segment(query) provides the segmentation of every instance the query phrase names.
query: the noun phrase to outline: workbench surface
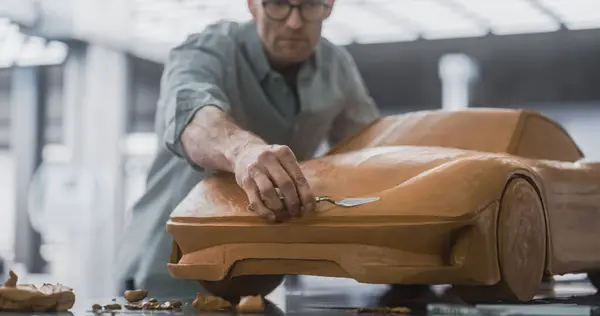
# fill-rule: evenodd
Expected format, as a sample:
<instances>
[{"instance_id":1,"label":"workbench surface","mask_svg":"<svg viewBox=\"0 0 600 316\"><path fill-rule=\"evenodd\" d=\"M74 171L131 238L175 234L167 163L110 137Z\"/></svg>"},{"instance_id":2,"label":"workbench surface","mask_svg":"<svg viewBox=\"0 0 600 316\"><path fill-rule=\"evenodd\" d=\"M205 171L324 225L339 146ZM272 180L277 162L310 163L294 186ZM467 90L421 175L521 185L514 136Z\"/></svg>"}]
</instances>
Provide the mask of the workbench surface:
<instances>
[{"instance_id":1,"label":"workbench surface","mask_svg":"<svg viewBox=\"0 0 600 316\"><path fill-rule=\"evenodd\" d=\"M410 299L403 293L391 290L389 286L358 284L352 280L338 279L327 279L308 277L302 277L292 282L287 282L268 297L270 303L265 314L274 315L356 315L356 308L367 307L409 307L412 311L411 315L515 315L519 314L534 315L600 315L600 295L594 295L595 289L586 281L558 282L550 289L542 290L538 298L530 304L516 305L481 305L476 308L464 305L452 294L448 287L440 286L433 287L431 291L425 290L417 297ZM156 297L159 301L181 300L185 305L181 311L115 311L112 315L170 315L176 316L199 315L229 315L229 313L212 313L197 311L191 306L193 295L188 298ZM113 298L99 299L79 299L69 313L34 313L38 315L69 316L74 315L95 315L91 310L92 305L96 303L102 305L113 303ZM0 313L0 316L18 315L23 316L28 315L21 313ZM124 298L117 298L117 303L125 303ZM360 315L376 315L373 313L360 313ZM106 312L100 315L111 315Z\"/></svg>"}]
</instances>

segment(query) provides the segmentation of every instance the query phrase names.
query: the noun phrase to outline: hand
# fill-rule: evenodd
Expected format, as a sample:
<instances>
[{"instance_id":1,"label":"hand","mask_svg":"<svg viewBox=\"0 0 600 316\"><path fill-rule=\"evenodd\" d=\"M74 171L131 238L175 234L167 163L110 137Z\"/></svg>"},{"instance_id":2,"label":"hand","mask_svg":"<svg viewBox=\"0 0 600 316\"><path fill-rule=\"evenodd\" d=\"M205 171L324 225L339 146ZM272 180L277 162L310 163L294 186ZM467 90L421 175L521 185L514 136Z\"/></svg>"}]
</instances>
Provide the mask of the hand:
<instances>
[{"instance_id":1,"label":"hand","mask_svg":"<svg viewBox=\"0 0 600 316\"><path fill-rule=\"evenodd\" d=\"M234 162L234 171L237 183L246 193L250 202L249 209L255 212L262 217L272 222L279 222L294 217L300 217L307 212L313 212L316 206L315 198L303 173L290 147L277 145L251 144L245 147Z\"/></svg>"}]
</instances>

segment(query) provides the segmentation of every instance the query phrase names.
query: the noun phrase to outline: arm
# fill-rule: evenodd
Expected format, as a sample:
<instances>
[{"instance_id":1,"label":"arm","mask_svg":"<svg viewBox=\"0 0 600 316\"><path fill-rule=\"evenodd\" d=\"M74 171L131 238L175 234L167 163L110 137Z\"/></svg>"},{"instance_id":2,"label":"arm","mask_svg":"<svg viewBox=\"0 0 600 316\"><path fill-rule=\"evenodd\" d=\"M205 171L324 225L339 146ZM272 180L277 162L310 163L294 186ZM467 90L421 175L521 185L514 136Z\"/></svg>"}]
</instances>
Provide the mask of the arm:
<instances>
[{"instance_id":1,"label":"arm","mask_svg":"<svg viewBox=\"0 0 600 316\"><path fill-rule=\"evenodd\" d=\"M201 170L206 166L194 163L190 156L195 153L186 151L181 138L184 131L192 121L197 113L206 108L217 108L226 113L230 113L231 109L230 103L225 91L225 83L228 78L226 62L223 60L231 60L233 44L223 36L210 33L191 35L184 43L172 49L166 62L161 83L161 108L164 112L166 130L164 134L165 145L176 156L186 158L187 162L195 168Z\"/></svg>"},{"instance_id":2,"label":"arm","mask_svg":"<svg viewBox=\"0 0 600 316\"><path fill-rule=\"evenodd\" d=\"M315 202L307 182L291 150L286 146L268 145L256 135L237 126L231 115L231 107L226 94L225 85L228 79L227 62L233 60L233 43L225 36L213 35L209 33L188 41L171 52L169 61L166 66L163 84L165 91L163 101L166 109L167 130L165 134L166 145L175 154L186 159L188 163L198 169L213 169L231 172L235 174L238 185L244 189L250 201L250 208L262 216L274 221L290 216L299 216L303 213L314 210ZM277 188L283 198L280 199Z\"/></svg>"},{"instance_id":3,"label":"arm","mask_svg":"<svg viewBox=\"0 0 600 316\"><path fill-rule=\"evenodd\" d=\"M343 59L341 72L345 74L343 91L346 91L346 103L344 109L334 121L329 138L330 145L333 145L357 132L366 125L368 125L380 117L380 113L374 101L371 97L364 83L361 75L351 55L347 51L342 50Z\"/></svg>"},{"instance_id":4,"label":"arm","mask_svg":"<svg viewBox=\"0 0 600 316\"><path fill-rule=\"evenodd\" d=\"M183 131L181 135L181 141L183 148L184 155L193 163L203 168L227 171L233 173L235 172L235 162L243 151L248 148L254 146L268 146L266 142L257 136L237 126L233 120L228 114L217 107L210 106L202 109L197 112L192 120Z\"/></svg>"}]
</instances>

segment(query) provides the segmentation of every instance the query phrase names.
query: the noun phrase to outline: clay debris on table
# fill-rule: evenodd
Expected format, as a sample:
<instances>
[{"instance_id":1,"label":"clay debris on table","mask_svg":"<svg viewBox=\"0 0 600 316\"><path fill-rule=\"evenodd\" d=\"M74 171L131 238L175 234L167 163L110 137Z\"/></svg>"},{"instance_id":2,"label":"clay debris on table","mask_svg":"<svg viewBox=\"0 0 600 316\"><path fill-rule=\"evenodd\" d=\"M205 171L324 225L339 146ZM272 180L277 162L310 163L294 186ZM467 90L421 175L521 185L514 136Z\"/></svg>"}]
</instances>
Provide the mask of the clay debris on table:
<instances>
[{"instance_id":1,"label":"clay debris on table","mask_svg":"<svg viewBox=\"0 0 600 316\"><path fill-rule=\"evenodd\" d=\"M362 308L358 308L355 313L372 313L391 314L410 314L411 312L412 311L408 308L404 307L366 307Z\"/></svg>"},{"instance_id":2,"label":"clay debris on table","mask_svg":"<svg viewBox=\"0 0 600 316\"><path fill-rule=\"evenodd\" d=\"M0 289L0 311L23 312L48 312L52 311L65 312L72 308L75 302L75 295L72 289L63 285L59 284L54 285L50 284L44 284L39 288L34 285L28 284L18 285L18 277L11 269L9 278Z\"/></svg>"},{"instance_id":3,"label":"clay debris on table","mask_svg":"<svg viewBox=\"0 0 600 316\"><path fill-rule=\"evenodd\" d=\"M128 290L124 292L124 297L128 302L133 303L138 302L146 298L148 294L148 290Z\"/></svg>"},{"instance_id":4,"label":"clay debris on table","mask_svg":"<svg viewBox=\"0 0 600 316\"><path fill-rule=\"evenodd\" d=\"M192 304L197 310L206 311L227 311L233 309L233 305L228 301L216 296L204 296L198 292ZM264 313L265 309L265 302L263 296L248 296L241 298L235 309L237 313L245 314L246 313Z\"/></svg>"},{"instance_id":5,"label":"clay debris on table","mask_svg":"<svg viewBox=\"0 0 600 316\"><path fill-rule=\"evenodd\" d=\"M265 310L265 302L262 296L248 296L242 298L237 306L237 313L263 313Z\"/></svg>"},{"instance_id":6,"label":"clay debris on table","mask_svg":"<svg viewBox=\"0 0 600 316\"><path fill-rule=\"evenodd\" d=\"M132 311L139 310L164 310L180 311L183 307L182 301L169 301L161 302L154 298L143 300L148 296L148 291L144 290L134 290L132 291L125 291L124 297L129 303L122 305L113 301L111 304L104 305L96 304L92 305L92 312L100 314L103 313L113 313L116 311L128 310ZM238 305L234 307L230 302L222 298L215 296L205 296L198 292L191 305L197 310L208 312L230 311L234 310L241 314L247 314L264 313L265 309L265 299L261 296L252 296L242 297Z\"/></svg>"},{"instance_id":7,"label":"clay debris on table","mask_svg":"<svg viewBox=\"0 0 600 316\"><path fill-rule=\"evenodd\" d=\"M132 311L139 310L157 310L162 311L173 310L177 311L183 307L183 303L176 300L161 302L154 298L143 300L148 296L148 291L144 290L129 290L124 292L124 297L129 303L124 304L114 303L108 304L103 306L99 304L94 304L92 307L92 312L99 313L105 312L110 313L123 310L123 309Z\"/></svg>"},{"instance_id":8,"label":"clay debris on table","mask_svg":"<svg viewBox=\"0 0 600 316\"><path fill-rule=\"evenodd\" d=\"M410 308L406 307L361 307L357 308L353 307L346 307L324 306L314 306L311 308L330 310L342 310L353 311L357 314L364 314L362 313L371 314L395 314L397 315L402 314L406 315L412 312Z\"/></svg>"},{"instance_id":9,"label":"clay debris on table","mask_svg":"<svg viewBox=\"0 0 600 316\"><path fill-rule=\"evenodd\" d=\"M219 297L213 296L204 296L198 292L193 302L192 306L198 310L207 311L217 311L224 310L232 308L232 304L229 302Z\"/></svg>"}]
</instances>

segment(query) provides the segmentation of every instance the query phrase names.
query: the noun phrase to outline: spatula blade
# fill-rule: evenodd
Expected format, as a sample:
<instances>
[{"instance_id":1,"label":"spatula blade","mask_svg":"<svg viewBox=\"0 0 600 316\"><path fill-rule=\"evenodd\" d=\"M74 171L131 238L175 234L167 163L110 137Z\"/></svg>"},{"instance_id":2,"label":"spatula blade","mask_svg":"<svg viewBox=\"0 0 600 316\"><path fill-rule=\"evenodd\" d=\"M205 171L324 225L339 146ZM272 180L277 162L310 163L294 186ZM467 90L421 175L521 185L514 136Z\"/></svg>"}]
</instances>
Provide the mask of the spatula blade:
<instances>
[{"instance_id":1,"label":"spatula blade","mask_svg":"<svg viewBox=\"0 0 600 316\"><path fill-rule=\"evenodd\" d=\"M347 198L336 202L336 204L345 207L352 207L361 205L373 202L380 200L380 198L378 197L366 197L364 198Z\"/></svg>"}]
</instances>

